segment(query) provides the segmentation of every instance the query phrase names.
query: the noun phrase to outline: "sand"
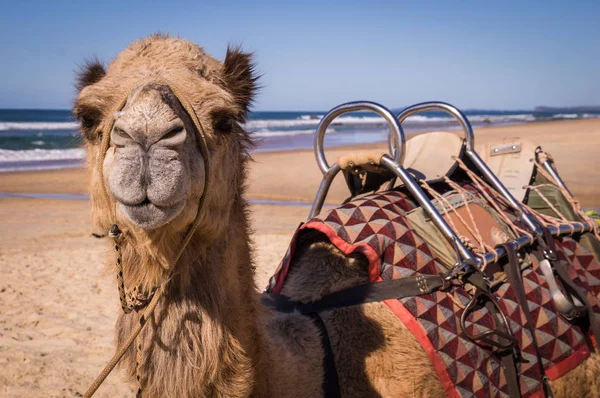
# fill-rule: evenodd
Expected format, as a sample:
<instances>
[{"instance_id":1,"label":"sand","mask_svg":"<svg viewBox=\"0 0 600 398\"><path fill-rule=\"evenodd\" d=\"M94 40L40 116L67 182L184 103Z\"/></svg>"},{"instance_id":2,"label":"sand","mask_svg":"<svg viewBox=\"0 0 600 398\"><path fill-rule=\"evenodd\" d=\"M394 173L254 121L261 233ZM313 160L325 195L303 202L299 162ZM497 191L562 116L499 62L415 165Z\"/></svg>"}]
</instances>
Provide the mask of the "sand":
<instances>
[{"instance_id":1,"label":"sand","mask_svg":"<svg viewBox=\"0 0 600 398\"><path fill-rule=\"evenodd\" d=\"M0 198L0 271L0 369L0 397L52 397L73 396L83 392L113 353L113 327L119 307L114 275L104 275L103 258L108 246L106 241L90 237L88 220L89 204L87 200L60 200L13 198ZM250 175L249 197L257 199L279 199L302 201L308 204L299 206L253 204L252 209L256 248L257 284L262 288L284 254L293 231L306 216L320 180L320 174L311 151L256 153ZM585 206L600 207L600 165L597 159L600 148L600 120L577 120L480 129L476 133L477 143L519 136L538 142L555 157L563 179ZM87 175L84 169L59 170L0 174L0 192L81 194L86 192ZM133 396L133 388L123 383L120 373L114 372L98 392L99 397ZM329 203L338 203L347 196L341 176L332 188ZM327 154L333 160L350 149L330 149Z\"/></svg>"}]
</instances>

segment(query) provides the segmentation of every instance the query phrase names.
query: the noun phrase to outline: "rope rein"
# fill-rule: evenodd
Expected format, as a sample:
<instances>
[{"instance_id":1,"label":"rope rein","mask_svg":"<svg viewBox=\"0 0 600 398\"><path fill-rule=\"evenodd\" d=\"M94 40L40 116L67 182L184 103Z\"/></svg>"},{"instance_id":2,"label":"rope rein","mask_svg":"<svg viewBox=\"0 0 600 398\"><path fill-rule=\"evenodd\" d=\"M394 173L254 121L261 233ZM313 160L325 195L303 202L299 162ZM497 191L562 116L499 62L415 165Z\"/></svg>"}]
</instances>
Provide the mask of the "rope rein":
<instances>
[{"instance_id":1,"label":"rope rein","mask_svg":"<svg viewBox=\"0 0 600 398\"><path fill-rule=\"evenodd\" d=\"M150 300L144 310L142 306L143 311L131 333L84 394L83 398L88 398L92 396L116 366L133 343L136 342L136 379L138 386L136 397L140 398L142 394L141 368L142 364L142 337L140 333L146 325L147 321L153 314L158 303L165 294L169 284L173 278L176 266L178 262L192 238L198 228L201 212L206 199L206 193L211 185L211 174L210 155L207 144L205 131L190 103L180 93L176 86L163 79L145 81L155 83L167 85L175 95L192 121L196 130L199 141L198 145L204 160L205 174L204 190L199 200L196 217L188 229L170 268L167 278L155 289L154 294L151 293ZM123 275L123 266L119 241L124 238L122 232L117 225L116 208L112 212L113 223L109 234L115 241L115 245L117 272L117 284L122 309L125 314L130 313L133 308L133 303L128 305ZM103 130L104 134L101 149L101 155L98 164L100 178L106 203L110 203L110 196L104 182L103 165L105 157L110 145L110 135L115 121L111 116ZM123 108L127 100L128 94L119 104L117 109L109 115L114 115ZM141 86L137 84L128 93Z\"/></svg>"},{"instance_id":2,"label":"rope rein","mask_svg":"<svg viewBox=\"0 0 600 398\"><path fill-rule=\"evenodd\" d=\"M474 245L468 237L464 235L459 235L459 238L476 256L481 257L491 248L484 243L480 233L475 223L470 225L460 214L452 204L442 195L431 187L425 180L420 181L422 187L426 189L431 194L433 198L437 200L441 207L444 215L448 214L447 220L455 232L458 233L458 230L454 221L449 214L451 210L456 215L458 219L475 238L477 241L477 245ZM468 201L462 192L459 191L469 214L470 214L470 219L473 220L469 207Z\"/></svg>"}]
</instances>

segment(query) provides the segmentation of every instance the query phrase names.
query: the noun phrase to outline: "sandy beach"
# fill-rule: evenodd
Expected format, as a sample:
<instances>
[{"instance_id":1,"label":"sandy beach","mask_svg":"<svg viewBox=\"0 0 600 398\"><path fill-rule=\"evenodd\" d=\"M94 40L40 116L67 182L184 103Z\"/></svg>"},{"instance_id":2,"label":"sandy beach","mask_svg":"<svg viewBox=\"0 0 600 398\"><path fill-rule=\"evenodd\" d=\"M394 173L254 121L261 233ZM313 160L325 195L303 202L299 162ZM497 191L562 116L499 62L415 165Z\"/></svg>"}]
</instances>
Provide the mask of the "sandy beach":
<instances>
[{"instance_id":1,"label":"sandy beach","mask_svg":"<svg viewBox=\"0 0 600 398\"><path fill-rule=\"evenodd\" d=\"M0 198L0 271L0 368L0 397L55 397L72 396L82 393L113 354L113 324L119 310L117 290L112 275L104 275L104 253L108 248L107 241L91 237L88 220L89 204L87 200L37 199L14 197ZM305 202L307 205L263 204L259 201L251 206L256 247L257 285L262 288L284 254L291 236L298 224L305 220L321 177L311 151L256 152L251 169L248 194L250 198ZM484 128L476 131L476 144L497 141L504 138L521 137L542 145L545 150L553 155L563 179L585 207L600 207L600 119L532 123L523 125ZM0 174L0 193L85 194L87 189L87 172L80 168ZM123 383L119 372L114 372L98 392L99 397L133 396L133 389ZM327 201L334 205L347 197L343 178L339 176ZM335 148L327 151L330 161L347 152L349 148Z\"/></svg>"}]
</instances>

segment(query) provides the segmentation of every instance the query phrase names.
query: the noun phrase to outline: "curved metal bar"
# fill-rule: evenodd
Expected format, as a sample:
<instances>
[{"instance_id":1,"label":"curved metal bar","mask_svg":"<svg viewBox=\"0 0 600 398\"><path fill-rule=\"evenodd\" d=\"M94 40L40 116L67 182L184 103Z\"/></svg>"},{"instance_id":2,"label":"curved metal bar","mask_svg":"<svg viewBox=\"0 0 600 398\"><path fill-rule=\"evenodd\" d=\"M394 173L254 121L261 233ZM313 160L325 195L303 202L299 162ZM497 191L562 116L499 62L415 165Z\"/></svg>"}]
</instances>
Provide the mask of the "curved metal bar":
<instances>
[{"instance_id":1,"label":"curved metal bar","mask_svg":"<svg viewBox=\"0 0 600 398\"><path fill-rule=\"evenodd\" d=\"M309 219L320 213L333 179L341 169L337 163L334 163L330 166L327 161L324 151L324 139L328 126L338 117L346 113L361 111L371 111L381 116L388 124L390 128L390 137L394 137L393 142L398 143L394 148L395 157L394 160L400 164L404 161L401 156L403 152L402 148L405 141L404 133L400 124L392 112L385 107L377 103L368 101L357 101L343 104L334 108L327 113L320 122L315 133L314 140L314 151L317 163L323 175L323 179L320 185L308 217Z\"/></svg>"},{"instance_id":2,"label":"curved metal bar","mask_svg":"<svg viewBox=\"0 0 600 398\"><path fill-rule=\"evenodd\" d=\"M551 176L555 181L557 185L558 185L564 189L572 196L573 196L571 192L566 185L552 164L549 160L544 161L542 164L546 170Z\"/></svg>"},{"instance_id":3,"label":"curved metal bar","mask_svg":"<svg viewBox=\"0 0 600 398\"><path fill-rule=\"evenodd\" d=\"M442 102L424 102L405 109L398 117L400 124L410 116L427 111L442 111L451 115L458 121L462 128L465 136L466 149L465 153L479 171L497 191L507 199L509 203L521 213L521 218L529 230L537 234L542 232L539 225L531 215L527 212L489 168L476 152L474 144L474 135L472 127L466 116L457 108L450 104ZM392 136L389 140L390 149L395 147ZM405 148L404 144L401 148Z\"/></svg>"},{"instance_id":4,"label":"curved metal bar","mask_svg":"<svg viewBox=\"0 0 600 398\"><path fill-rule=\"evenodd\" d=\"M456 119L462 128L465 136L466 148L468 150L474 150L474 135L472 127L466 116L457 108L450 104L443 102L432 101L434 102L425 102L413 105L403 110L398 116L398 120L400 124L406 120L407 118L416 114L431 111L442 111L450 115L455 119ZM391 135L388 143L391 152L395 147L395 144ZM404 159L404 153L400 158ZM404 150L405 146L403 144L402 149Z\"/></svg>"},{"instance_id":5,"label":"curved metal bar","mask_svg":"<svg viewBox=\"0 0 600 398\"><path fill-rule=\"evenodd\" d=\"M320 213L328 192L331 185L335 177L341 170L340 166L335 162L327 171L324 175L322 180L317 191L317 193L308 216L308 220Z\"/></svg>"},{"instance_id":6,"label":"curved metal bar","mask_svg":"<svg viewBox=\"0 0 600 398\"><path fill-rule=\"evenodd\" d=\"M314 151L319 168L324 175L329 171L331 167L327 162L324 152L324 139L327 128L334 119L346 113L361 111L370 111L375 113L382 117L388 124L390 128L389 141L394 143L393 151L390 152L398 164L402 164L404 160L403 156L404 152L403 148L405 141L404 133L401 125L391 111L385 107L377 103L368 101L357 101L343 104L332 109L323 117L318 126L314 138Z\"/></svg>"}]
</instances>

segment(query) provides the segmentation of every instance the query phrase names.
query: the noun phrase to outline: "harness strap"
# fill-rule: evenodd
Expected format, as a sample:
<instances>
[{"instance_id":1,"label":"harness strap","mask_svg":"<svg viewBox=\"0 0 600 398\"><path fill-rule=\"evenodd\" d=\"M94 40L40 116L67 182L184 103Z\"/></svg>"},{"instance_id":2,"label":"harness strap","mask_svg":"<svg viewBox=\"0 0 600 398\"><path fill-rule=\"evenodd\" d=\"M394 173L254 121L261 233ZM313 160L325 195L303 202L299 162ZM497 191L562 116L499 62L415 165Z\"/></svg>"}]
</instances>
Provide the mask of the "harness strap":
<instances>
[{"instance_id":1,"label":"harness strap","mask_svg":"<svg viewBox=\"0 0 600 398\"><path fill-rule=\"evenodd\" d=\"M490 287L484 278L482 272L472 272L464 278L475 287L475 293L467 306L464 310L460 322L460 326L464 334L476 344L480 341L500 349L493 352L500 358L502 367L505 375L508 389L508 394L510 398L521 398L517 361L521 359L520 354L517 349L518 345L518 341L512 333L510 326L497 301L492 294ZM496 325L494 329L486 331L477 335L473 335L468 332L466 325L466 318L479 305L485 307L495 320ZM483 303L479 302L483 299Z\"/></svg>"},{"instance_id":2,"label":"harness strap","mask_svg":"<svg viewBox=\"0 0 600 398\"><path fill-rule=\"evenodd\" d=\"M522 276L517 255L517 249L515 243L511 242L500 245L506 250L508 261L504 269L509 283L513 288L516 294L519 305L525 316L527 327L532 337L535 349L539 370L542 377L542 383L544 391L546 397L552 398L553 394L543 367L542 357L540 352L538 343L536 338L535 329L529 309L524 287L523 285Z\"/></svg>"},{"instance_id":3,"label":"harness strap","mask_svg":"<svg viewBox=\"0 0 600 398\"><path fill-rule=\"evenodd\" d=\"M519 374L517 364L517 359L515 356L514 350L504 350L506 351L497 352L497 354L501 359L501 365L503 369L508 389L508 394L510 398L521 398L522 396L520 390ZM486 308L496 317L496 309L491 305L486 303Z\"/></svg>"},{"instance_id":4,"label":"harness strap","mask_svg":"<svg viewBox=\"0 0 600 398\"><path fill-rule=\"evenodd\" d=\"M318 328L320 332L322 346L324 351L323 364L324 373L323 386L324 397L329 398L339 398L341 394L335 360L326 326L320 315L317 313L311 313L310 317Z\"/></svg>"},{"instance_id":5,"label":"harness strap","mask_svg":"<svg viewBox=\"0 0 600 398\"><path fill-rule=\"evenodd\" d=\"M290 313L295 311L307 315L325 310L340 308L374 302L379 302L390 299L398 299L426 294L447 288L450 284L439 275L418 275L414 276L358 285L332 293L316 301L307 303L296 302L284 295L271 293L263 293L261 300L267 306L279 312Z\"/></svg>"},{"instance_id":6,"label":"harness strap","mask_svg":"<svg viewBox=\"0 0 600 398\"><path fill-rule=\"evenodd\" d=\"M566 314L563 314L566 318L576 323L585 333L587 338L591 332L596 342L596 351L600 353L600 321L594 312L592 307L587 299L586 294L581 291L579 286L574 283L564 266L558 258L553 238L549 230L543 227L544 239L538 239L541 243L538 250L544 258L550 262L554 271L569 294L584 305L574 306L573 310ZM594 346L589 341L590 350L594 351Z\"/></svg>"}]
</instances>

